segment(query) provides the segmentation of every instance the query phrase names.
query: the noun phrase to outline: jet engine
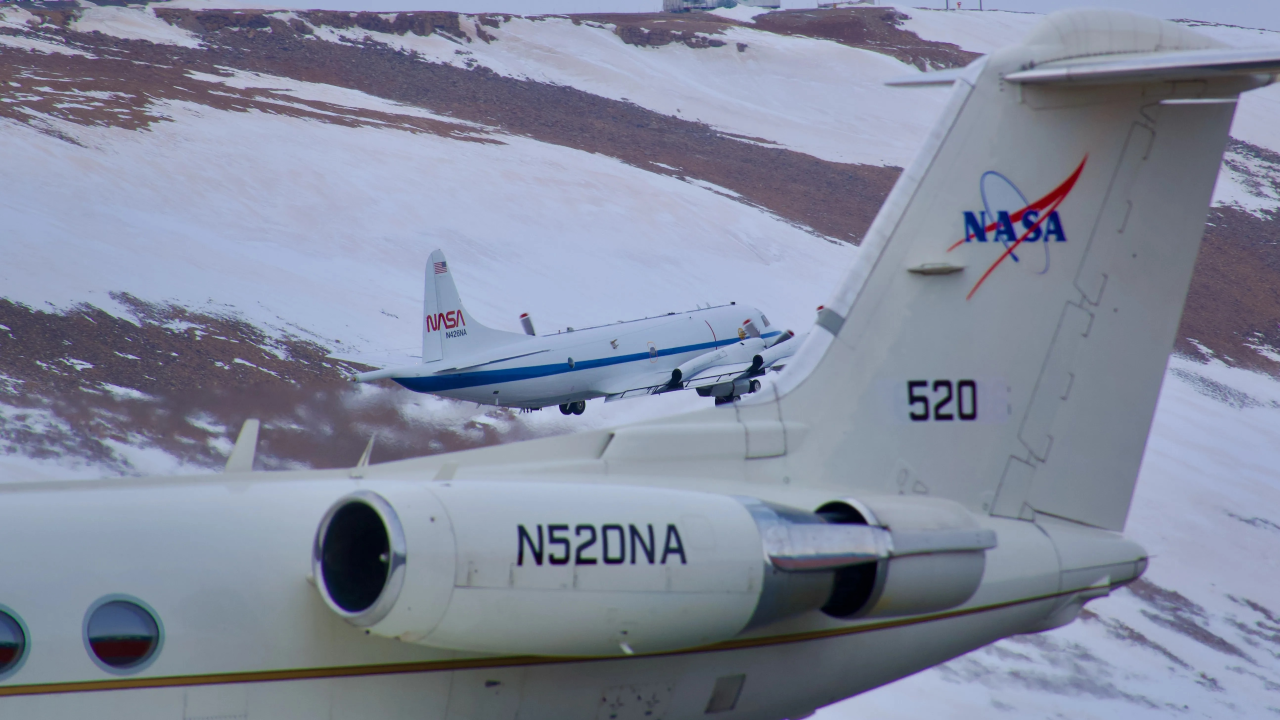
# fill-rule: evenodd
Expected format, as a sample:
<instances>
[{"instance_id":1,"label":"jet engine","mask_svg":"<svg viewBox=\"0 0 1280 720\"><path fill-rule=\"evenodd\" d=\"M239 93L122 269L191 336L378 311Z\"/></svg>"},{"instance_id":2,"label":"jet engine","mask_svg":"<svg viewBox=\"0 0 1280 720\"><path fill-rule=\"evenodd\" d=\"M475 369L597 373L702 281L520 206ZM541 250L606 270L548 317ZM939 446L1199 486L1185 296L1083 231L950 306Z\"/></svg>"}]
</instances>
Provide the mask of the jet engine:
<instances>
[{"instance_id":1,"label":"jet engine","mask_svg":"<svg viewBox=\"0 0 1280 720\"><path fill-rule=\"evenodd\" d=\"M755 499L671 489L610 485L475 481L389 484L341 497L326 513L316 533L312 557L314 581L328 607L352 624L374 634L441 648L480 652L553 656L610 655L665 651L717 643L750 629L819 609L840 618L929 612L961 604L971 596L982 576L985 549L994 546L994 533L981 529L959 504L913 497L870 507L857 501L837 500L812 513Z\"/></svg>"},{"instance_id":2,"label":"jet engine","mask_svg":"<svg viewBox=\"0 0 1280 720\"><path fill-rule=\"evenodd\" d=\"M925 497L885 496L860 500L844 499L829 502L818 509L816 513L830 523L862 525L884 529L890 536L891 551L873 563L846 566L835 570L833 591L822 610L831 616L850 619L916 615L946 610L963 604L974 594L981 582L985 568L985 551L996 546L995 532L979 527L975 519L963 506L948 500Z\"/></svg>"}]
</instances>

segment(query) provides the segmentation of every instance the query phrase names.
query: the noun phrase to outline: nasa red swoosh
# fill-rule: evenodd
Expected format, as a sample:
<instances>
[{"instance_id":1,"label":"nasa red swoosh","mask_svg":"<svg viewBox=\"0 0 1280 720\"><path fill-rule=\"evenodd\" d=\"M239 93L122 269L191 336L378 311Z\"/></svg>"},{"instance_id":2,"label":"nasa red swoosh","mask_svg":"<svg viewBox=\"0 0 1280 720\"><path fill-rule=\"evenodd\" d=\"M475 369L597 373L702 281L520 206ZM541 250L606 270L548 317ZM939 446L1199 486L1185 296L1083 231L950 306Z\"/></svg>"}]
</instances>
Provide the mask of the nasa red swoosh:
<instances>
[{"instance_id":1,"label":"nasa red swoosh","mask_svg":"<svg viewBox=\"0 0 1280 720\"><path fill-rule=\"evenodd\" d=\"M1005 250L984 273L965 298L969 300L990 275L1030 234L1036 230L1063 201L1073 188L1087 162L1088 156L1086 155L1074 172L1056 188L1041 198L1010 214L1010 221L1019 222L1027 211L1037 211L1039 215L1038 220L1010 245ZM954 250L974 235L968 234L948 248L947 252ZM988 231L995 230L999 222L993 222L984 229Z\"/></svg>"}]
</instances>

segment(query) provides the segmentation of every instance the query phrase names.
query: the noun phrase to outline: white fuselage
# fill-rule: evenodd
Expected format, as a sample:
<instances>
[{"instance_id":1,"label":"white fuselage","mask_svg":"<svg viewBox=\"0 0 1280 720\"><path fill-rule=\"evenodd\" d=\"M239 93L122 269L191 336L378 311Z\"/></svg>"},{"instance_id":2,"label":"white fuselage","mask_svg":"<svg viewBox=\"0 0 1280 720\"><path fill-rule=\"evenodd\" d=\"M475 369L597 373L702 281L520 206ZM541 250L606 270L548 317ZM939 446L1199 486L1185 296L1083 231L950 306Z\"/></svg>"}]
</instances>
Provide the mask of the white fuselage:
<instances>
[{"instance_id":1,"label":"white fuselage","mask_svg":"<svg viewBox=\"0 0 1280 720\"><path fill-rule=\"evenodd\" d=\"M741 342L746 335L739 333L745 320L751 319L766 340L781 334L777 328L768 326L759 310L748 306L728 305L540 336L489 349L480 355L454 360L449 359L395 371L384 375L411 390L479 403L521 407L541 407L599 397L649 384L654 385L687 360Z\"/></svg>"},{"instance_id":2,"label":"white fuselage","mask_svg":"<svg viewBox=\"0 0 1280 720\"><path fill-rule=\"evenodd\" d=\"M309 562L318 521L332 502L358 488L391 495L433 476L456 473L410 461L355 470L26 485L0 488L3 606L26 625L30 646L25 663L0 680L0 718L171 718L222 717L273 720L325 718L451 718L585 720L602 717L702 718L718 682L744 674L734 718L799 717L822 705L901 677L1009 634L1037 629L1077 594L1064 591L1056 538L1029 522L985 517L980 521L997 532L1000 546L988 552L982 585L968 602L953 611L905 619L840 621L815 611L747 632L732 642L680 652L579 658L533 657L457 652L368 634L335 615L317 593ZM164 634L153 663L134 673L115 675L92 663L84 634L87 610L107 595L136 599L154 611ZM745 492L798 507L815 507L842 492L835 488L789 489L680 478L599 475L582 476L570 481ZM644 563L601 567L622 588L635 573L649 570ZM536 585L564 570L545 565L509 581ZM506 608L529 626L548 620L528 603ZM514 552L513 529L494 524L495 544ZM564 507L564 523L611 523ZM715 540L696 539L690 526L687 552L708 552ZM591 620L585 617L562 628L570 636ZM462 568L451 586L473 583ZM548 447L549 459L566 451ZM576 443L601 441L593 434ZM459 481L473 474L464 465Z\"/></svg>"}]
</instances>

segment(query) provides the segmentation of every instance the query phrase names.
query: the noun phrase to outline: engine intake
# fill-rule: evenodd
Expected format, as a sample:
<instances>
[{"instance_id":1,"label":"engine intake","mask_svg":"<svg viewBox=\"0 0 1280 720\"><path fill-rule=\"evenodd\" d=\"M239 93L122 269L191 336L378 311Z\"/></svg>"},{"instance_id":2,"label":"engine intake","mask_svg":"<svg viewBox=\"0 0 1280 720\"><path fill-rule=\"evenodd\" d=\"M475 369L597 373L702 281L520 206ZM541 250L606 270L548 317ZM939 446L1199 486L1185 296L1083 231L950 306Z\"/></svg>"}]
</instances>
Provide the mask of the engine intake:
<instances>
[{"instance_id":1,"label":"engine intake","mask_svg":"<svg viewBox=\"0 0 1280 720\"><path fill-rule=\"evenodd\" d=\"M332 608L354 625L363 627L375 624L389 612L404 581L406 553L404 533L394 509L379 495L366 491L357 491L331 507L322 520L316 536L316 545L313 551L313 571L323 594Z\"/></svg>"}]
</instances>

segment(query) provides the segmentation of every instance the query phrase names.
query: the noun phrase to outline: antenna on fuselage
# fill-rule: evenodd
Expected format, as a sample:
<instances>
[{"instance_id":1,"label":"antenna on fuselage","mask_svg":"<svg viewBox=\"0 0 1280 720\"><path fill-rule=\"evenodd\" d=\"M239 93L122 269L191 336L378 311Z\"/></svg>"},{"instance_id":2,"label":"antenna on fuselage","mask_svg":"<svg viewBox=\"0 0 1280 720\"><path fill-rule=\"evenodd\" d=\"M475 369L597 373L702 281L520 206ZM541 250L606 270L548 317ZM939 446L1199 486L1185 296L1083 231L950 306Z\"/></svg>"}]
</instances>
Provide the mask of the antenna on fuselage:
<instances>
[{"instance_id":1,"label":"antenna on fuselage","mask_svg":"<svg viewBox=\"0 0 1280 720\"><path fill-rule=\"evenodd\" d=\"M357 468L367 467L370 463L371 453L377 437L376 431L370 438L363 452L356 465Z\"/></svg>"},{"instance_id":2,"label":"antenna on fuselage","mask_svg":"<svg viewBox=\"0 0 1280 720\"><path fill-rule=\"evenodd\" d=\"M223 471L228 473L239 472L249 472L253 470L253 464L260 425L259 419L249 418L244 422Z\"/></svg>"},{"instance_id":3,"label":"antenna on fuselage","mask_svg":"<svg viewBox=\"0 0 1280 720\"><path fill-rule=\"evenodd\" d=\"M357 479L364 477L364 470L370 463L371 455L378 433L374 432L371 436L361 456L354 467L350 470L349 477Z\"/></svg>"}]
</instances>

